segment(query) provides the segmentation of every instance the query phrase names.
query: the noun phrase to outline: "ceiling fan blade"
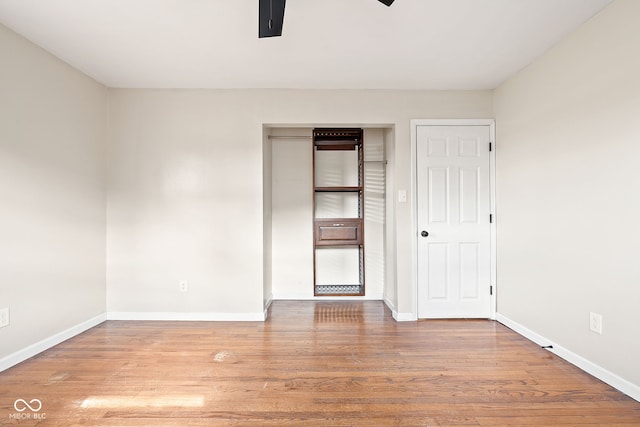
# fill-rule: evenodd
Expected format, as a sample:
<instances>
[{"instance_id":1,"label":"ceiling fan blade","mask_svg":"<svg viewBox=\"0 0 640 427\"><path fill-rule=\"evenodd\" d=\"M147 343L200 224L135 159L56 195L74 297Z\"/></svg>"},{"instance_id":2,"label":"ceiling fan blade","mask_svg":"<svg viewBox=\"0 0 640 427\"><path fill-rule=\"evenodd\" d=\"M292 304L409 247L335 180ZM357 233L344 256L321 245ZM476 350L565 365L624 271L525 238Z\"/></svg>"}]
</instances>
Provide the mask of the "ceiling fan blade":
<instances>
[{"instance_id":1,"label":"ceiling fan blade","mask_svg":"<svg viewBox=\"0 0 640 427\"><path fill-rule=\"evenodd\" d=\"M387 6L391 6L391 4L395 1L393 0L379 0L379 1Z\"/></svg>"},{"instance_id":2,"label":"ceiling fan blade","mask_svg":"<svg viewBox=\"0 0 640 427\"><path fill-rule=\"evenodd\" d=\"M278 36L281 36L282 32L285 6L285 0L259 0L259 38Z\"/></svg>"}]
</instances>

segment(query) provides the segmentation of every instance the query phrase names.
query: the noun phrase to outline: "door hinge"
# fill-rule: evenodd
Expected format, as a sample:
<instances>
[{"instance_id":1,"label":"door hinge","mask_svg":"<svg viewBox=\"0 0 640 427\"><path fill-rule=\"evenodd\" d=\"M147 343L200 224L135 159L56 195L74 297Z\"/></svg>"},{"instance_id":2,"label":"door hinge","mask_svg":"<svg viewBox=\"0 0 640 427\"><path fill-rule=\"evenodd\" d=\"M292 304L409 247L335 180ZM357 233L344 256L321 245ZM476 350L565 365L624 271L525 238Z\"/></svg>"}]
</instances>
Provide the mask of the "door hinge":
<instances>
[{"instance_id":1,"label":"door hinge","mask_svg":"<svg viewBox=\"0 0 640 427\"><path fill-rule=\"evenodd\" d=\"M493 223L493 214L490 214L490 223Z\"/></svg>"},{"instance_id":2,"label":"door hinge","mask_svg":"<svg viewBox=\"0 0 640 427\"><path fill-rule=\"evenodd\" d=\"M493 295L493 287L491 284L490 289L490 295Z\"/></svg>"},{"instance_id":3,"label":"door hinge","mask_svg":"<svg viewBox=\"0 0 640 427\"><path fill-rule=\"evenodd\" d=\"M490 142L489 145L489 150L491 153L492 149L492 142Z\"/></svg>"}]
</instances>

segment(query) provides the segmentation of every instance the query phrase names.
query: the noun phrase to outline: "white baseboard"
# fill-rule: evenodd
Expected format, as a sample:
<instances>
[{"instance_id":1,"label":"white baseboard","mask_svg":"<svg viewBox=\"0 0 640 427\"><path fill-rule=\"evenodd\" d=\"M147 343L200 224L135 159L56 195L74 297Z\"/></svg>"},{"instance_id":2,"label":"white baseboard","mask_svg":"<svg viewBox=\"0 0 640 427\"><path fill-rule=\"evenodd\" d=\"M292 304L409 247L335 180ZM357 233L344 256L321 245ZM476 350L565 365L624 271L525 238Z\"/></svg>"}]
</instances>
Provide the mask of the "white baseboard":
<instances>
[{"instance_id":1,"label":"white baseboard","mask_svg":"<svg viewBox=\"0 0 640 427\"><path fill-rule=\"evenodd\" d=\"M635 400L640 401L640 386L634 384L624 379L579 355L549 340L533 331L501 314L497 312L496 320L531 341L541 346L553 346L548 350L565 360L622 392Z\"/></svg>"},{"instance_id":2,"label":"white baseboard","mask_svg":"<svg viewBox=\"0 0 640 427\"><path fill-rule=\"evenodd\" d=\"M312 292L285 292L283 293L274 293L273 298L275 300L299 300L303 301L316 300L338 300L342 301L347 300L374 300L376 301L383 300L383 294L373 294L362 296L314 296Z\"/></svg>"},{"instance_id":3,"label":"white baseboard","mask_svg":"<svg viewBox=\"0 0 640 427\"><path fill-rule=\"evenodd\" d=\"M314 298L312 290L305 292L277 292L273 293L273 300L311 300Z\"/></svg>"},{"instance_id":4,"label":"white baseboard","mask_svg":"<svg viewBox=\"0 0 640 427\"><path fill-rule=\"evenodd\" d=\"M107 320L134 320L157 321L265 321L265 316L264 312L248 313L225 313L203 312L107 312Z\"/></svg>"},{"instance_id":5,"label":"white baseboard","mask_svg":"<svg viewBox=\"0 0 640 427\"><path fill-rule=\"evenodd\" d=\"M397 311L394 303L389 299L385 296L383 299L383 300L385 304L389 309L392 313L394 318L395 318L395 314L397 314Z\"/></svg>"},{"instance_id":6,"label":"white baseboard","mask_svg":"<svg viewBox=\"0 0 640 427\"><path fill-rule=\"evenodd\" d=\"M273 295L271 295L267 300L264 307L263 314L263 321L266 321L268 317L268 312L269 308L273 302Z\"/></svg>"},{"instance_id":7,"label":"white baseboard","mask_svg":"<svg viewBox=\"0 0 640 427\"><path fill-rule=\"evenodd\" d=\"M395 311L394 310L393 315L394 319L399 322L418 321L417 317L415 313L402 313Z\"/></svg>"},{"instance_id":8,"label":"white baseboard","mask_svg":"<svg viewBox=\"0 0 640 427\"><path fill-rule=\"evenodd\" d=\"M413 313L399 313L396 308L395 304L390 300L388 298L384 298L384 302L391 311L392 312L392 316L397 322L416 321L418 317Z\"/></svg>"},{"instance_id":9,"label":"white baseboard","mask_svg":"<svg viewBox=\"0 0 640 427\"><path fill-rule=\"evenodd\" d=\"M61 343L104 322L107 318L107 314L102 314L81 323L40 341L25 348L0 359L0 372L5 370Z\"/></svg>"}]
</instances>

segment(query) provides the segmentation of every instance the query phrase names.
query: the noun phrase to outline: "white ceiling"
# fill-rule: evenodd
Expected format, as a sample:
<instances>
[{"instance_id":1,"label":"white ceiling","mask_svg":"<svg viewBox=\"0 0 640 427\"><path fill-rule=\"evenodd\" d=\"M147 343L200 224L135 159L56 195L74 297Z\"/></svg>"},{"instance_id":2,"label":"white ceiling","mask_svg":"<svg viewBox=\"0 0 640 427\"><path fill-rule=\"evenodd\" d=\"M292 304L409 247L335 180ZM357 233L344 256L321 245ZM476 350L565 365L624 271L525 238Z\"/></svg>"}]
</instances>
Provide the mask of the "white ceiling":
<instances>
[{"instance_id":1,"label":"white ceiling","mask_svg":"<svg viewBox=\"0 0 640 427\"><path fill-rule=\"evenodd\" d=\"M144 88L308 88L331 89L493 89L529 63L608 4L612 0L398 0L389 8L374 0L287 0L283 37L257 39L258 0L0 0L0 22L109 87Z\"/></svg>"}]
</instances>

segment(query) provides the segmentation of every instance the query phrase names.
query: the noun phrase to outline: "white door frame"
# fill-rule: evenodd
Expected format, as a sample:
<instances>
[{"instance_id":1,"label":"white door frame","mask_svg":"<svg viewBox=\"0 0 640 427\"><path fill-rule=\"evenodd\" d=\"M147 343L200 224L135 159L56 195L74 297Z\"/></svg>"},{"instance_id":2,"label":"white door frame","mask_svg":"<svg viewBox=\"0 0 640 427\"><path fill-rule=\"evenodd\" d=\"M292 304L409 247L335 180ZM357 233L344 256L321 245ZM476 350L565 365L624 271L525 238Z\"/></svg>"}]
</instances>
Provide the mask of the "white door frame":
<instances>
[{"instance_id":1,"label":"white door frame","mask_svg":"<svg viewBox=\"0 0 640 427\"><path fill-rule=\"evenodd\" d=\"M418 319L418 232L417 175L417 126L489 126L492 149L489 154L490 162L490 212L493 216L493 220L490 226L490 278L493 291L490 298L491 304L490 313L491 319L495 320L497 304L497 273L496 250L496 227L497 221L495 205L496 197L496 171L495 162L496 154L495 119L412 119L411 124L411 180L412 250L412 284L414 299L414 308L415 318Z\"/></svg>"}]
</instances>

